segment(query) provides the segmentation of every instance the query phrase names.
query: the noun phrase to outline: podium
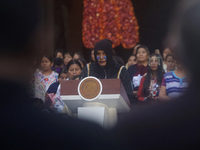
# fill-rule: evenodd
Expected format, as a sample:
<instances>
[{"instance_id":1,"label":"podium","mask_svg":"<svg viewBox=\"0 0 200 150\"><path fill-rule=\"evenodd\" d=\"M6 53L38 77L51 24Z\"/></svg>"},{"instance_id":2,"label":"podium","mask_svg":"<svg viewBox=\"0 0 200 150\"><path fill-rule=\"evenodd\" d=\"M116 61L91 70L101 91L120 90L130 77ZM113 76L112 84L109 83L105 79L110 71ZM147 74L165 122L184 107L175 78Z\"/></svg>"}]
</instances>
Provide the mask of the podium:
<instances>
[{"instance_id":1,"label":"podium","mask_svg":"<svg viewBox=\"0 0 200 150\"><path fill-rule=\"evenodd\" d=\"M62 81L61 84L61 89L60 94L61 98L65 104L69 107L73 114L78 114L78 118L85 119L96 122L106 128L110 128L114 126L117 122L117 113L122 113L129 112L130 110L130 102L127 96L126 92L120 79L100 79L100 81L102 85L102 90L100 95L95 99L90 101L86 100L83 99L79 92L78 88L81 81L79 80L72 80ZM92 90L94 89L90 89L88 90Z\"/></svg>"}]
</instances>

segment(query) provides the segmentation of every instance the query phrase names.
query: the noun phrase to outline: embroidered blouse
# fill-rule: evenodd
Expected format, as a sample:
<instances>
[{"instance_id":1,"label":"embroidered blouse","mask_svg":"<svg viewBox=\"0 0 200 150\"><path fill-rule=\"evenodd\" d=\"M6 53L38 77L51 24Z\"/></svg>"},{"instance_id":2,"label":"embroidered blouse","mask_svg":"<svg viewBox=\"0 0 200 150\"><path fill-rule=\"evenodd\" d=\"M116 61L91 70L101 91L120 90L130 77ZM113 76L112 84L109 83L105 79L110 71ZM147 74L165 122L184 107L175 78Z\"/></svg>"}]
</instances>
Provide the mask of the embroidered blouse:
<instances>
[{"instance_id":1,"label":"embroidered blouse","mask_svg":"<svg viewBox=\"0 0 200 150\"><path fill-rule=\"evenodd\" d=\"M58 73L57 73L53 71L52 72L50 75L46 76L41 73L41 71L37 72L39 73L35 73L35 75L34 75L36 79L40 81L45 88L46 90L47 91L50 85L53 83L58 81Z\"/></svg>"},{"instance_id":2,"label":"embroidered blouse","mask_svg":"<svg viewBox=\"0 0 200 150\"><path fill-rule=\"evenodd\" d=\"M145 95L143 88L145 79L146 76L143 76L141 80L140 85L138 90L138 94L137 94L139 102L140 101L144 101L145 97L149 97L153 99L154 99L158 98L160 89L160 87L157 83L157 79L155 78L154 80L153 76L150 82L150 85L148 89L148 95Z\"/></svg>"}]
</instances>

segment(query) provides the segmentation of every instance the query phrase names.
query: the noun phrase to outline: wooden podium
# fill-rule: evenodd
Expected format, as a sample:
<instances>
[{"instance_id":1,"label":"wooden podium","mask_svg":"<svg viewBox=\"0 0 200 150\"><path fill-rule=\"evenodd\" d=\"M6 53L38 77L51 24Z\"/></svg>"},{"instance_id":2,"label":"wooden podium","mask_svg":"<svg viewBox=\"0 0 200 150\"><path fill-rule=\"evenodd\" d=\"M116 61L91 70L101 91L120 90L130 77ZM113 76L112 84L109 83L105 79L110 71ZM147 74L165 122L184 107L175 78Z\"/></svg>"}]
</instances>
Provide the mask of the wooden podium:
<instances>
[{"instance_id":1,"label":"wooden podium","mask_svg":"<svg viewBox=\"0 0 200 150\"><path fill-rule=\"evenodd\" d=\"M100 124L101 125L106 128L110 128L116 124L117 120L117 113L121 113L128 112L130 109L130 102L128 98L122 83L120 79L100 79L100 81L102 85L102 91L99 97L98 98L91 101L87 101L82 98L79 94L78 89L79 83L82 81L78 80L72 80L62 81L61 84L61 89L60 94L63 101L69 108L74 114L78 114L78 118L81 118L91 120Z\"/></svg>"}]
</instances>

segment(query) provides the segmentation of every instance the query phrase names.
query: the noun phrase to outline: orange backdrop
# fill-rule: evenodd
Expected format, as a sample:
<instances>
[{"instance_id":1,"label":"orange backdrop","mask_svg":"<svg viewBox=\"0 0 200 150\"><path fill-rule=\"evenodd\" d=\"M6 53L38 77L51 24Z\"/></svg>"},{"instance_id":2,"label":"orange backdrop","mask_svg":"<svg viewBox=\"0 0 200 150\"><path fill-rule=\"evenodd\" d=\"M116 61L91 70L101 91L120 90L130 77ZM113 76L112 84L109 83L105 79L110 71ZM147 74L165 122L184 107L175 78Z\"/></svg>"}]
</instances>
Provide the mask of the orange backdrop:
<instances>
[{"instance_id":1,"label":"orange backdrop","mask_svg":"<svg viewBox=\"0 0 200 150\"><path fill-rule=\"evenodd\" d=\"M101 40L106 38L111 40L113 44L113 48L114 48L119 45L122 44L123 47L128 49L132 48L136 45L135 44L139 42L139 31L138 33L139 28L136 17L135 16L132 4L130 0L84 0L84 10L83 14L82 31L82 39L85 47L91 49L94 47L95 43Z\"/></svg>"}]
</instances>

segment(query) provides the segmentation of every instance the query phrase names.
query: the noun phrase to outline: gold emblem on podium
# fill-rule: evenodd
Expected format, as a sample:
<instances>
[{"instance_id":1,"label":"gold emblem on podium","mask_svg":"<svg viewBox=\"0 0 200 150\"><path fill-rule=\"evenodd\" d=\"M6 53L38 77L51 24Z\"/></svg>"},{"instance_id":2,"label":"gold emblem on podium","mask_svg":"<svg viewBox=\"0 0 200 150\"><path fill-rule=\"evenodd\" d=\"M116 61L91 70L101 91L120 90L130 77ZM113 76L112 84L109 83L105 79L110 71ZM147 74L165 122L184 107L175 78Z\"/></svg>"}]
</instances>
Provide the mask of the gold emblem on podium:
<instances>
[{"instance_id":1,"label":"gold emblem on podium","mask_svg":"<svg viewBox=\"0 0 200 150\"><path fill-rule=\"evenodd\" d=\"M79 83L78 90L79 94L82 98L83 99L89 101L91 101L97 99L100 95L102 91L102 85L100 81L98 81L100 80L94 77L88 77L84 79Z\"/></svg>"}]
</instances>

